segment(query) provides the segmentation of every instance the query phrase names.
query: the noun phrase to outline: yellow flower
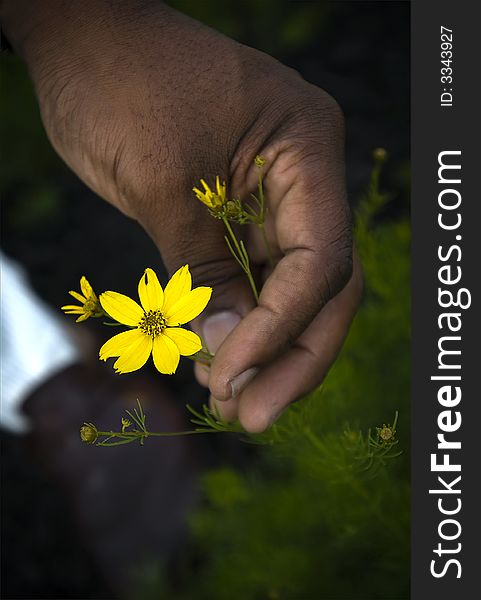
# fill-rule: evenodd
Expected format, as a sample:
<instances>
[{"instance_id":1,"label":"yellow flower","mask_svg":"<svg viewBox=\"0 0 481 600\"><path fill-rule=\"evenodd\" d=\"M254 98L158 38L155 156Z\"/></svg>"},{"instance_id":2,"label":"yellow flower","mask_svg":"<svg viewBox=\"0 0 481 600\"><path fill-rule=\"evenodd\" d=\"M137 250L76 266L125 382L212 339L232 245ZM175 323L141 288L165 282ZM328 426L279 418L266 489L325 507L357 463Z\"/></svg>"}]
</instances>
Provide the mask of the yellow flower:
<instances>
[{"instance_id":1,"label":"yellow flower","mask_svg":"<svg viewBox=\"0 0 481 600\"><path fill-rule=\"evenodd\" d=\"M146 269L139 282L138 291L141 305L125 295L111 291L104 292L100 297L101 304L106 313L118 322L131 327L128 331L118 334L106 342L99 351L100 360L105 360L111 357L119 357L113 366L117 373L128 373L139 369L145 364L152 352L154 364L158 371L164 374L173 374L176 370L181 356L190 356L202 349L201 339L194 333L179 326L194 319L203 311L210 299L212 291L211 287L198 287L192 290L192 278L187 264L176 272L163 290L154 271L150 268Z\"/></svg>"},{"instance_id":2,"label":"yellow flower","mask_svg":"<svg viewBox=\"0 0 481 600\"><path fill-rule=\"evenodd\" d=\"M81 293L73 291L69 291L69 294L81 303L81 305L66 305L61 307L61 310L65 311L66 314L76 314L80 315L76 320L76 322L80 322L92 317L101 317L104 313L97 297L92 287L86 278L83 275L80 282Z\"/></svg>"},{"instance_id":3,"label":"yellow flower","mask_svg":"<svg viewBox=\"0 0 481 600\"><path fill-rule=\"evenodd\" d=\"M266 160L260 155L257 155L254 160L255 165L259 168L261 168L266 164Z\"/></svg>"},{"instance_id":4,"label":"yellow flower","mask_svg":"<svg viewBox=\"0 0 481 600\"><path fill-rule=\"evenodd\" d=\"M225 182L221 183L218 175L216 178L216 189L214 192L202 178L200 181L204 188L204 192L195 186L193 190L197 198L202 202L210 209L215 211L221 209L227 203L226 192L226 186Z\"/></svg>"}]
</instances>

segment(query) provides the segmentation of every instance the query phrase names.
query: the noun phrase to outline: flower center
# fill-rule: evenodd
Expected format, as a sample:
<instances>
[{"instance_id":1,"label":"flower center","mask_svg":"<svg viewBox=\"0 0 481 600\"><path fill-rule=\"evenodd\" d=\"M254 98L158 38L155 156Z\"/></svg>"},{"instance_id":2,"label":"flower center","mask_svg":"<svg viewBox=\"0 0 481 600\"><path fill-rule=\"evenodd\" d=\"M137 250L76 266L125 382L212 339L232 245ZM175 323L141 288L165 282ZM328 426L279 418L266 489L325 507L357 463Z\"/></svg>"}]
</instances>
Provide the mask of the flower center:
<instances>
[{"instance_id":1,"label":"flower center","mask_svg":"<svg viewBox=\"0 0 481 600\"><path fill-rule=\"evenodd\" d=\"M83 309L85 313L93 313L96 311L97 307L97 303L93 299L89 298L83 305Z\"/></svg>"},{"instance_id":2,"label":"flower center","mask_svg":"<svg viewBox=\"0 0 481 600\"><path fill-rule=\"evenodd\" d=\"M379 434L382 440L383 439L385 441L389 441L393 436L393 432L391 428L389 427L382 427Z\"/></svg>"},{"instance_id":3,"label":"flower center","mask_svg":"<svg viewBox=\"0 0 481 600\"><path fill-rule=\"evenodd\" d=\"M144 316L141 320L138 325L139 329L148 336L155 337L161 333L166 327L166 322L160 310L150 310L146 312L145 311Z\"/></svg>"}]
</instances>

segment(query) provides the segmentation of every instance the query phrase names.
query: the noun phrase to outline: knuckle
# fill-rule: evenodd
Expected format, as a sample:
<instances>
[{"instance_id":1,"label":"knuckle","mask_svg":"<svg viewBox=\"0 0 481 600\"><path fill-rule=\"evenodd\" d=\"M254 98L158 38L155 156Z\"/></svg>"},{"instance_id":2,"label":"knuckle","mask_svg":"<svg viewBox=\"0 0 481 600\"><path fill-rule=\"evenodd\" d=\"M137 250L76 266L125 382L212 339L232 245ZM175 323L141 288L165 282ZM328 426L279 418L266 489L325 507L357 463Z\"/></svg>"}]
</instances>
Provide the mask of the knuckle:
<instances>
[{"instance_id":1,"label":"knuckle","mask_svg":"<svg viewBox=\"0 0 481 600\"><path fill-rule=\"evenodd\" d=\"M329 298L331 298L342 290L352 277L353 271L352 251L348 251L337 255L336 259L331 263L330 268L326 273L326 286L329 291Z\"/></svg>"},{"instance_id":2,"label":"knuckle","mask_svg":"<svg viewBox=\"0 0 481 600\"><path fill-rule=\"evenodd\" d=\"M317 269L321 271L321 276L318 280L318 290L320 305L321 308L331 299L341 291L351 279L354 271L353 264L352 244L350 232L346 231L344 235L333 240L316 252L317 256Z\"/></svg>"},{"instance_id":3,"label":"knuckle","mask_svg":"<svg viewBox=\"0 0 481 600\"><path fill-rule=\"evenodd\" d=\"M343 110L337 101L329 94L321 89L308 84L311 90L311 94L298 100L295 112L300 119L297 127L302 127L306 135L311 136L315 133L321 139L336 137L343 137L345 120Z\"/></svg>"},{"instance_id":4,"label":"knuckle","mask_svg":"<svg viewBox=\"0 0 481 600\"><path fill-rule=\"evenodd\" d=\"M323 91L323 98L324 110L331 118L334 124L338 125L342 129L344 128L345 118L344 113L340 105L335 98L326 92Z\"/></svg>"},{"instance_id":5,"label":"knuckle","mask_svg":"<svg viewBox=\"0 0 481 600\"><path fill-rule=\"evenodd\" d=\"M363 295L364 291L364 278L363 269L361 264L357 256L353 256L353 270L351 280L353 288L353 296L356 302L359 303Z\"/></svg>"},{"instance_id":6,"label":"knuckle","mask_svg":"<svg viewBox=\"0 0 481 600\"><path fill-rule=\"evenodd\" d=\"M268 415L259 411L252 411L248 412L244 412L239 415L239 419L242 426L247 432L253 434L258 433L262 433L268 429L271 423L270 419Z\"/></svg>"}]
</instances>

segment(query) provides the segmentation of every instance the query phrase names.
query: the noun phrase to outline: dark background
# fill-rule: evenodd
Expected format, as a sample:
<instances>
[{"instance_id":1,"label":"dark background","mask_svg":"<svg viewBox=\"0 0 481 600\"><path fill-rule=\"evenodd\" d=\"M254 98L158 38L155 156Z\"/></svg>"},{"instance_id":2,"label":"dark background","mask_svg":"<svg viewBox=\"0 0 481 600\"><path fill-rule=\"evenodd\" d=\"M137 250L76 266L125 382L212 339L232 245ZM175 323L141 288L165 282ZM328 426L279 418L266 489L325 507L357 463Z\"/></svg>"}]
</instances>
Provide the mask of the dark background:
<instances>
[{"instance_id":1,"label":"dark background","mask_svg":"<svg viewBox=\"0 0 481 600\"><path fill-rule=\"evenodd\" d=\"M346 151L348 186L351 199L358 198L367 181L373 147L385 147L392 159L386 170L386 182L396 192L389 209L389 216L408 212L409 163L409 87L410 7L408 2L281 2L273 1L178 1L171 4L246 44L262 49L300 72L309 81L322 87L337 99L345 113L347 125ZM74 287L84 272L92 282L133 295L138 275L147 263L161 270L157 251L140 227L120 214L89 191L56 157L44 135L32 91L21 62L9 52L2 56L2 113L0 121L3 151L0 173L2 189L2 249L26 268L34 289L54 308L66 303L65 291ZM85 532L71 502L76 486L51 475L39 456L44 446L32 446L31 440L4 432L2 436L3 472L3 598L91 598L112 597L116 587L107 568ZM220 462L217 442L202 440L196 445L197 463L202 465L246 461L253 451L238 448L237 442L228 442ZM206 394L193 383L188 366L175 381L168 379L166 394L184 400L203 400ZM85 329L96 337L96 328L86 322Z\"/></svg>"}]
</instances>

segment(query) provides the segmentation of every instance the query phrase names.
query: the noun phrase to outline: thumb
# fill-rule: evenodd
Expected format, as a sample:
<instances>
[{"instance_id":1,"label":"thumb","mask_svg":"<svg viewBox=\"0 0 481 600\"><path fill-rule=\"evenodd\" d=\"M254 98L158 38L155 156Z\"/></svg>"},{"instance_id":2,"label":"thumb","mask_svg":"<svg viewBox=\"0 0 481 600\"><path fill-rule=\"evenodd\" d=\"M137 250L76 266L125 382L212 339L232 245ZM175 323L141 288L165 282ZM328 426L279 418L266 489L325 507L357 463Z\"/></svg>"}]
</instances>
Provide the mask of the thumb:
<instances>
[{"instance_id":1,"label":"thumb","mask_svg":"<svg viewBox=\"0 0 481 600\"><path fill-rule=\"evenodd\" d=\"M234 307L233 309L222 310L218 312L214 312L201 321L196 329L201 335L206 346L211 353L215 354L222 343L229 334L238 324L241 320L241 316ZM205 366L196 362L194 369L197 380L203 387L208 387L209 383L209 369Z\"/></svg>"}]
</instances>

